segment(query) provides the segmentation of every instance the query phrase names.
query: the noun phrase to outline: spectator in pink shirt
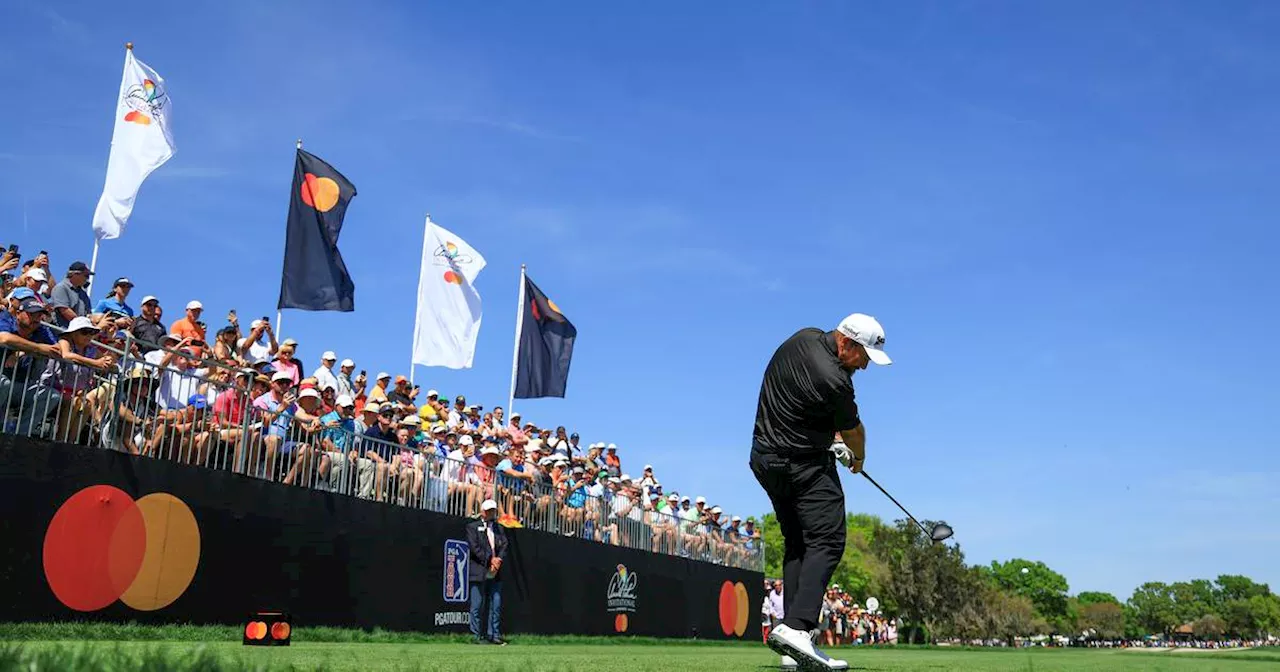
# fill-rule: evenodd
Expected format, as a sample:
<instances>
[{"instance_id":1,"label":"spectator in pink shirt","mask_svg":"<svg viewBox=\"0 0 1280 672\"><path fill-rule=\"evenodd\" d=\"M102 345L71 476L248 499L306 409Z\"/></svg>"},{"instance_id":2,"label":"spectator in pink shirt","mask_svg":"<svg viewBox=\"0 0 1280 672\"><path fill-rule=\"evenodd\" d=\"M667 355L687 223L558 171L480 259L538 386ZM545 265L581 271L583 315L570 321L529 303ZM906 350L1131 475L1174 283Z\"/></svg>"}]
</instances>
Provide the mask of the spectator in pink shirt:
<instances>
[{"instance_id":1,"label":"spectator in pink shirt","mask_svg":"<svg viewBox=\"0 0 1280 672\"><path fill-rule=\"evenodd\" d=\"M294 386L297 386L301 380L301 362L294 357L298 343L293 339L287 339L281 344L276 357L271 363L272 367L278 372L283 372L289 375Z\"/></svg>"}]
</instances>

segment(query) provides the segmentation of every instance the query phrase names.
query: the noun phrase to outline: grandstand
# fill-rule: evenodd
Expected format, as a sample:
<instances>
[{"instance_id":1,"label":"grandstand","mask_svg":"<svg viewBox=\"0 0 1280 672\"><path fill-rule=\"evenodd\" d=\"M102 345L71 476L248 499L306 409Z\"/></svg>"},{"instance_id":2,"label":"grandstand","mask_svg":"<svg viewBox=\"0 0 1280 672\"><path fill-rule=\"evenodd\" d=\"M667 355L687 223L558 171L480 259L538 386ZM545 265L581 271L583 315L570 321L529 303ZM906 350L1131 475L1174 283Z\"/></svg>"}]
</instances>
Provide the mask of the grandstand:
<instances>
[{"instance_id":1,"label":"grandstand","mask_svg":"<svg viewBox=\"0 0 1280 672\"><path fill-rule=\"evenodd\" d=\"M461 517L475 516L483 499L497 499L503 525L755 571L763 567L762 539L756 521L726 514L718 505L665 488L649 464L635 475L624 472L616 445L596 442L582 448L577 433L538 424L504 411L412 386L405 376L355 374L356 362L326 351L310 374L299 357L294 339L279 341L268 320L254 320L244 332L233 310L226 324L210 331L200 301L186 303L182 317L165 326L160 300L145 295L134 310L129 299L134 285L125 277L114 281L110 294L91 307L85 287L90 275L83 263L72 264L57 283L47 256L40 254L4 281L5 312L0 313L0 400L4 432L238 474L292 488L308 488L394 506L418 508ZM0 256L0 270L17 271L17 260Z\"/></svg>"}]
</instances>

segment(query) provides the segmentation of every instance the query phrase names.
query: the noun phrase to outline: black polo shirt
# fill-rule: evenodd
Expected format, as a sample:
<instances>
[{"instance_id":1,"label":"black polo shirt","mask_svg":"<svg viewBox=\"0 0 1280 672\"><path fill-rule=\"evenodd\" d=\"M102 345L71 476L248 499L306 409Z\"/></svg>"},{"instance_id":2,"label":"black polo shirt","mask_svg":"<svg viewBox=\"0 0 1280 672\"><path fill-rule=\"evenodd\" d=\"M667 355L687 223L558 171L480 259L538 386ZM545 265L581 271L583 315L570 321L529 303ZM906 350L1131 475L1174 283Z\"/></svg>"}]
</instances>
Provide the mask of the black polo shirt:
<instances>
[{"instance_id":1,"label":"black polo shirt","mask_svg":"<svg viewBox=\"0 0 1280 672\"><path fill-rule=\"evenodd\" d=\"M141 352L146 353L156 350L162 339L168 331L159 323L140 318L135 323L132 332L135 338L139 339L144 342L139 344L139 348Z\"/></svg>"},{"instance_id":2,"label":"black polo shirt","mask_svg":"<svg viewBox=\"0 0 1280 672\"><path fill-rule=\"evenodd\" d=\"M829 450L837 431L857 428L860 423L851 376L838 362L835 335L816 328L805 328L795 333L780 346L768 364L761 387L753 436L753 449L783 455L815 454Z\"/></svg>"}]
</instances>

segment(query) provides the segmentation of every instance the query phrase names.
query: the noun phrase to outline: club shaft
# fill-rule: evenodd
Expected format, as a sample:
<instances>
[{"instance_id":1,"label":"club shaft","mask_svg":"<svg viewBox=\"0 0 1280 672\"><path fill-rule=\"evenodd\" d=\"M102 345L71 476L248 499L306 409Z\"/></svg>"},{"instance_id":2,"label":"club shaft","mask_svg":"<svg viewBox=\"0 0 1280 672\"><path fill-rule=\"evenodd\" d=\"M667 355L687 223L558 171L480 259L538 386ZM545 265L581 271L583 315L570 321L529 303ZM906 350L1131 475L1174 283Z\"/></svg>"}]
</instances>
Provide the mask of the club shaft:
<instances>
[{"instance_id":1,"label":"club shaft","mask_svg":"<svg viewBox=\"0 0 1280 672\"><path fill-rule=\"evenodd\" d=\"M924 527L919 521L915 519L909 511L881 486L865 471L860 471L861 475L863 476L895 504L914 523L927 535L931 535L931 532Z\"/></svg>"}]
</instances>

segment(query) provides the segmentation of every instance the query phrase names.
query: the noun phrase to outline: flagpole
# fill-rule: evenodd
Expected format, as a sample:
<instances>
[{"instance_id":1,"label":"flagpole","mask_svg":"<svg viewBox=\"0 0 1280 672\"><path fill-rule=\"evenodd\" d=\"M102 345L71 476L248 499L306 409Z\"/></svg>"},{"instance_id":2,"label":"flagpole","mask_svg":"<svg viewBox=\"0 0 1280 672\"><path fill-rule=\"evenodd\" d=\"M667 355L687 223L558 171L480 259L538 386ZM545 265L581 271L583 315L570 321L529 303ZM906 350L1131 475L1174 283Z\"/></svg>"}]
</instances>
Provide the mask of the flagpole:
<instances>
[{"instance_id":1,"label":"flagpole","mask_svg":"<svg viewBox=\"0 0 1280 672\"><path fill-rule=\"evenodd\" d=\"M283 336L281 326L282 328L282 308L277 308L277 318L275 326L275 332L279 340ZM300 138L296 140L296 149L301 151L302 145L302 141Z\"/></svg>"},{"instance_id":2,"label":"flagpole","mask_svg":"<svg viewBox=\"0 0 1280 672\"><path fill-rule=\"evenodd\" d=\"M93 276L96 272L96 262L98 255L100 244L100 240L95 233L95 241L91 258L90 269L90 275ZM132 42L126 42L125 48L127 53L126 58L130 52L132 52L134 46ZM91 281L86 288L86 296L91 295L94 285Z\"/></svg>"},{"instance_id":3,"label":"flagpole","mask_svg":"<svg viewBox=\"0 0 1280 672\"><path fill-rule=\"evenodd\" d=\"M90 276L92 278L96 270L96 262L98 255L100 241L95 237L95 241L92 254L90 266ZM90 282L86 288L86 296L89 296L93 289L94 283Z\"/></svg>"},{"instance_id":4,"label":"flagpole","mask_svg":"<svg viewBox=\"0 0 1280 672\"><path fill-rule=\"evenodd\" d=\"M417 330L420 318L421 306L422 302L420 296L416 302L414 327L415 331L411 347L410 380L412 386L414 383L414 356L416 355L417 335ZM423 235L422 258L426 258L428 243L428 233L432 224L429 213L425 214L425 222ZM423 276L426 272L425 265L420 269L419 286L419 292L421 289Z\"/></svg>"},{"instance_id":5,"label":"flagpole","mask_svg":"<svg viewBox=\"0 0 1280 672\"><path fill-rule=\"evenodd\" d=\"M518 369L520 345L525 299L525 287L526 265L522 264L521 269L518 306L513 353L512 373L508 406L506 416L509 420L512 416Z\"/></svg>"}]
</instances>

